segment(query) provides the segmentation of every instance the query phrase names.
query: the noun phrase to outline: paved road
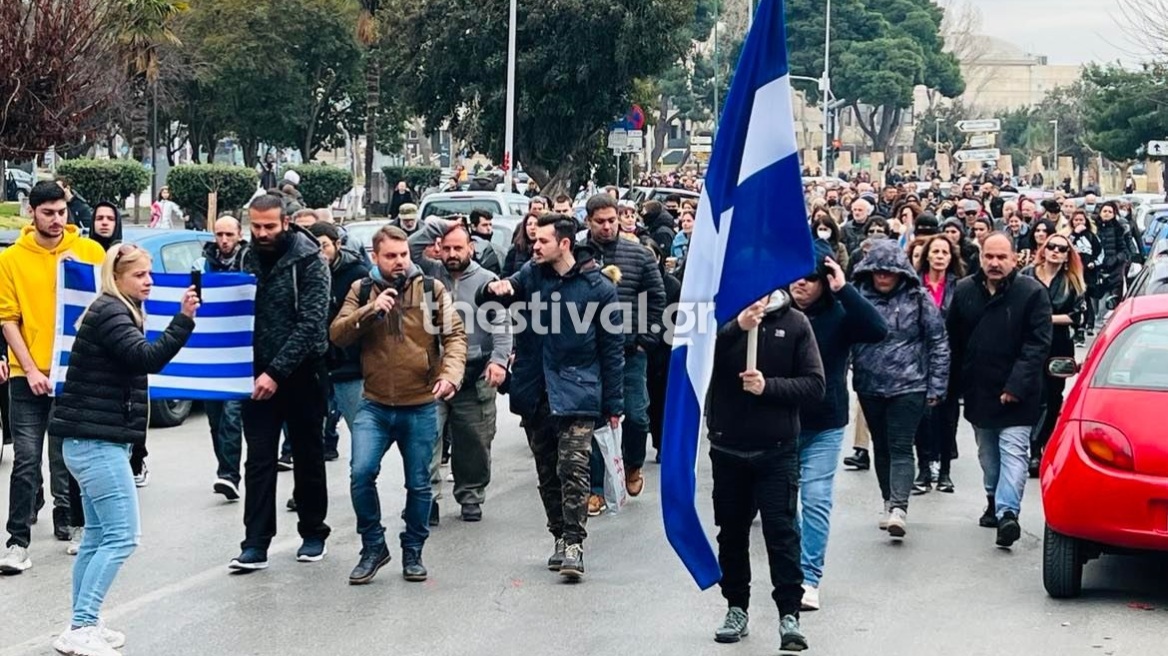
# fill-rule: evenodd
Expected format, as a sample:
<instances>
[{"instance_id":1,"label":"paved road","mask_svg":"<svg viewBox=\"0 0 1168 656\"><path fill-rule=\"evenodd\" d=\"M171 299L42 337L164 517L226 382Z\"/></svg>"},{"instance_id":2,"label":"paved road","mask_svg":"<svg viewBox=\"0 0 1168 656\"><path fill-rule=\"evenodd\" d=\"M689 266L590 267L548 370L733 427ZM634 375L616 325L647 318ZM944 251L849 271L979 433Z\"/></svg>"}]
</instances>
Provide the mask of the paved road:
<instances>
[{"instance_id":1,"label":"paved road","mask_svg":"<svg viewBox=\"0 0 1168 656\"><path fill-rule=\"evenodd\" d=\"M203 416L151 435L151 485L141 491L144 541L123 571L106 603L106 619L129 634L128 655L171 656L384 653L406 656L547 654L760 655L777 653L777 616L766 586L757 587L752 636L739 646L717 646L710 638L724 608L718 592L697 592L664 539L657 497L658 469L650 465L646 493L621 514L591 521L586 556L588 575L583 585L567 586L543 568L550 546L535 488L534 468L516 419L501 411L501 431L495 443L495 469L484 523L467 526L448 505L424 555L433 577L425 584L408 584L399 577L399 554L371 586L349 587L345 581L360 548L347 491L346 459L330 464L332 538L328 557L319 564L297 564L294 514L282 513L269 571L242 577L226 573L242 535L241 504L225 504L209 490L214 464ZM1037 485L1029 485L1023 518L1024 537L1011 553L993 548L993 532L975 525L983 502L970 430L964 425L960 437L962 456L955 464L956 494L913 498L907 542L893 545L876 527L880 502L873 473L841 472L822 612L805 614L804 625L814 653L826 656L883 655L1140 655L1164 653L1168 620L1168 570L1161 561L1111 558L1088 565L1084 600L1058 603L1045 597L1040 580L1041 523ZM33 569L20 576L0 579L0 656L52 653L48 642L68 619L70 559L51 537L47 512L34 530ZM391 533L401 528L396 518L404 501L400 461L395 451L388 455L381 488ZM701 507L708 529L712 529L707 466L702 469ZM766 574L761 535L756 529L754 548L755 573ZM281 499L289 494L293 478L281 475ZM7 508L7 485L0 488L0 508ZM6 458L0 479L6 481L11 465Z\"/></svg>"}]
</instances>

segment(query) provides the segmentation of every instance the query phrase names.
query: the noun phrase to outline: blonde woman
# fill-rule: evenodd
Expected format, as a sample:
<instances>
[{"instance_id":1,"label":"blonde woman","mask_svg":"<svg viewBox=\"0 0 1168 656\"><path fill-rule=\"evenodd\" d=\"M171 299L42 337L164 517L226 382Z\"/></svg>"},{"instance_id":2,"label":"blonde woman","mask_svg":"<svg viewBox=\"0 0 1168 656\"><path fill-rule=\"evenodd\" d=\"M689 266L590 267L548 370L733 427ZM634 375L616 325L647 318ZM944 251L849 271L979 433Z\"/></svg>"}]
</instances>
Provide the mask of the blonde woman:
<instances>
[{"instance_id":1,"label":"blonde woman","mask_svg":"<svg viewBox=\"0 0 1168 656\"><path fill-rule=\"evenodd\" d=\"M101 295L92 302L80 320L62 393L57 397L47 432L62 439L65 464L79 485L87 523L73 570L73 609L70 627L52 643L59 653L83 656L118 656L116 649L125 643L125 635L106 628L100 617L101 606L120 568L138 544L140 533L138 500L129 459L133 444L144 440L148 421L147 374L160 372L186 343L192 331L199 301L193 287L186 291L180 309L161 336L153 342L146 340L144 305L152 286L150 255L136 245L124 244L108 250L101 271Z\"/></svg>"}]
</instances>

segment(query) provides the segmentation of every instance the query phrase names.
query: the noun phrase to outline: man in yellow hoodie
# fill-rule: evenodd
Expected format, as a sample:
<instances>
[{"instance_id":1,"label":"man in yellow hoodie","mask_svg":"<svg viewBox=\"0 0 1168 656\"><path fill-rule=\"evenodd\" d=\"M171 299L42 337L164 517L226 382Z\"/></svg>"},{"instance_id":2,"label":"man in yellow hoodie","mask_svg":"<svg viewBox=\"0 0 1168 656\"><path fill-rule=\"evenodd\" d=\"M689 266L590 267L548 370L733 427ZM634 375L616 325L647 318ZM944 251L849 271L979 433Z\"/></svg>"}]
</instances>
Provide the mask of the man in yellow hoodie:
<instances>
[{"instance_id":1,"label":"man in yellow hoodie","mask_svg":"<svg viewBox=\"0 0 1168 656\"><path fill-rule=\"evenodd\" d=\"M0 573L17 574L29 568L30 525L37 512L37 495L42 485L42 463L45 433L52 405L48 375L52 364L56 316L56 295L58 266L61 259L70 258L99 265L104 257L103 249L95 241L82 237L76 225L67 225L68 210L65 191L53 182L40 182L32 188L28 200L34 214L32 224L24 228L16 244L0 253L0 326L9 345L11 418L14 454L10 488L6 551L0 557ZM54 501L54 534L60 541L70 540L68 473L61 454L61 439L49 439L50 486Z\"/></svg>"}]
</instances>

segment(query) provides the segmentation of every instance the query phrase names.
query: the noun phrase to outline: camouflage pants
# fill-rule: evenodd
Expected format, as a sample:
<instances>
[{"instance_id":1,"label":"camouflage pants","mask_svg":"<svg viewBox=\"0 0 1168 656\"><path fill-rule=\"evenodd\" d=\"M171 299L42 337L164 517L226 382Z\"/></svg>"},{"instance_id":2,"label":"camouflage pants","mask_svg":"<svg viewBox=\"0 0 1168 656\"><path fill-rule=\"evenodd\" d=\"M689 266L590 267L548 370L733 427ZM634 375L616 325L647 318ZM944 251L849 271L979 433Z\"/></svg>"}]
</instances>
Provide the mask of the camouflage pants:
<instances>
[{"instance_id":1,"label":"camouflage pants","mask_svg":"<svg viewBox=\"0 0 1168 656\"><path fill-rule=\"evenodd\" d=\"M589 464L592 447L592 438L595 422L592 418L569 417L553 417L542 411L538 414L524 418L529 445L535 458L540 494L547 517L549 531L557 538L563 538L568 544L582 544L586 537L587 503L590 490Z\"/></svg>"}]
</instances>

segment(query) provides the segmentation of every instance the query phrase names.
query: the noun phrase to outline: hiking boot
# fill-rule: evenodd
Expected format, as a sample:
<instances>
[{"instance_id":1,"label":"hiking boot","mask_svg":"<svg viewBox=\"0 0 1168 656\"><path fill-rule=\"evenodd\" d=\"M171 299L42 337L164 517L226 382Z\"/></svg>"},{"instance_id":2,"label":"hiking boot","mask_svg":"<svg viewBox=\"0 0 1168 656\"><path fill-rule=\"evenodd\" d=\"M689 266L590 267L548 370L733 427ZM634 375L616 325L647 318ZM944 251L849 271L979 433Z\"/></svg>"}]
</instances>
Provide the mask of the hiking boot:
<instances>
[{"instance_id":1,"label":"hiking boot","mask_svg":"<svg viewBox=\"0 0 1168 656\"><path fill-rule=\"evenodd\" d=\"M937 491L944 493L954 493L955 489L949 473L942 473L938 478L936 486Z\"/></svg>"},{"instance_id":2,"label":"hiking boot","mask_svg":"<svg viewBox=\"0 0 1168 656\"><path fill-rule=\"evenodd\" d=\"M363 548L359 562L349 575L349 585L362 585L371 582L381 568L392 560L392 556L384 542L375 546Z\"/></svg>"},{"instance_id":3,"label":"hiking boot","mask_svg":"<svg viewBox=\"0 0 1168 656\"><path fill-rule=\"evenodd\" d=\"M565 547L564 557L559 570L560 575L572 580L578 580L582 578L585 573L582 544L570 544Z\"/></svg>"},{"instance_id":4,"label":"hiking boot","mask_svg":"<svg viewBox=\"0 0 1168 656\"><path fill-rule=\"evenodd\" d=\"M906 528L907 518L907 514L905 510L900 508L893 508L890 513L887 522L887 529L889 536L895 539L901 539L905 537L907 532Z\"/></svg>"},{"instance_id":5,"label":"hiking boot","mask_svg":"<svg viewBox=\"0 0 1168 656\"><path fill-rule=\"evenodd\" d=\"M996 509L995 498L992 496L987 496L987 506L983 514L979 519L979 526L987 528L997 528L998 522L996 515Z\"/></svg>"},{"instance_id":6,"label":"hiking boot","mask_svg":"<svg viewBox=\"0 0 1168 656\"><path fill-rule=\"evenodd\" d=\"M237 501L240 497L237 484L227 479L219 478L213 483L213 490L216 494L220 494L228 501Z\"/></svg>"},{"instance_id":7,"label":"hiking boot","mask_svg":"<svg viewBox=\"0 0 1168 656\"><path fill-rule=\"evenodd\" d=\"M748 612L738 607L730 607L721 626L715 632L715 641L722 644L736 643L749 635L748 620Z\"/></svg>"},{"instance_id":8,"label":"hiking boot","mask_svg":"<svg viewBox=\"0 0 1168 656\"><path fill-rule=\"evenodd\" d=\"M243 549L240 555L238 556L229 563L229 569L238 573L249 573L255 571L266 569L268 566L267 553L265 549L252 547Z\"/></svg>"},{"instance_id":9,"label":"hiking boot","mask_svg":"<svg viewBox=\"0 0 1168 656\"><path fill-rule=\"evenodd\" d=\"M932 477L927 466L922 467L913 483L912 490L912 495L921 495L929 493L932 487Z\"/></svg>"},{"instance_id":10,"label":"hiking boot","mask_svg":"<svg viewBox=\"0 0 1168 656\"><path fill-rule=\"evenodd\" d=\"M422 561L421 549L413 548L403 549L403 577L406 581L415 582L424 582L428 577L428 573Z\"/></svg>"},{"instance_id":11,"label":"hiking boot","mask_svg":"<svg viewBox=\"0 0 1168 656\"><path fill-rule=\"evenodd\" d=\"M325 539L313 537L304 539L302 545L297 553L297 560L300 562L318 562L322 560L327 553Z\"/></svg>"},{"instance_id":12,"label":"hiking boot","mask_svg":"<svg viewBox=\"0 0 1168 656\"><path fill-rule=\"evenodd\" d=\"M793 615L786 615L782 617L780 624L780 650L796 652L808 649L808 643L800 628L799 619Z\"/></svg>"},{"instance_id":13,"label":"hiking boot","mask_svg":"<svg viewBox=\"0 0 1168 656\"><path fill-rule=\"evenodd\" d=\"M996 543L999 547L1010 548L1021 536L1021 528L1016 515L1013 511L1005 511L1000 521L998 522Z\"/></svg>"},{"instance_id":14,"label":"hiking boot","mask_svg":"<svg viewBox=\"0 0 1168 656\"><path fill-rule=\"evenodd\" d=\"M482 512L481 504L474 503L462 504L461 519L466 522L478 522L482 520L483 513Z\"/></svg>"},{"instance_id":15,"label":"hiking boot","mask_svg":"<svg viewBox=\"0 0 1168 656\"><path fill-rule=\"evenodd\" d=\"M847 467L853 470L861 471L868 470L871 464L868 450L859 448L855 448L853 456L844 457L843 464Z\"/></svg>"},{"instance_id":16,"label":"hiking boot","mask_svg":"<svg viewBox=\"0 0 1168 656\"><path fill-rule=\"evenodd\" d=\"M588 506L587 513L589 517L597 517L607 510L606 504L602 496L594 494L590 494L588 501Z\"/></svg>"},{"instance_id":17,"label":"hiking boot","mask_svg":"<svg viewBox=\"0 0 1168 656\"><path fill-rule=\"evenodd\" d=\"M626 476L626 488L630 497L636 497L640 495L644 488L644 479L641 468L630 469Z\"/></svg>"},{"instance_id":18,"label":"hiking boot","mask_svg":"<svg viewBox=\"0 0 1168 656\"><path fill-rule=\"evenodd\" d=\"M557 538L555 541L554 551L547 561L547 568L551 571L560 571L565 557L566 545L565 541L561 538Z\"/></svg>"},{"instance_id":19,"label":"hiking boot","mask_svg":"<svg viewBox=\"0 0 1168 656\"><path fill-rule=\"evenodd\" d=\"M32 567L32 565L27 548L16 545L11 545L0 559L0 574L19 574Z\"/></svg>"}]
</instances>

